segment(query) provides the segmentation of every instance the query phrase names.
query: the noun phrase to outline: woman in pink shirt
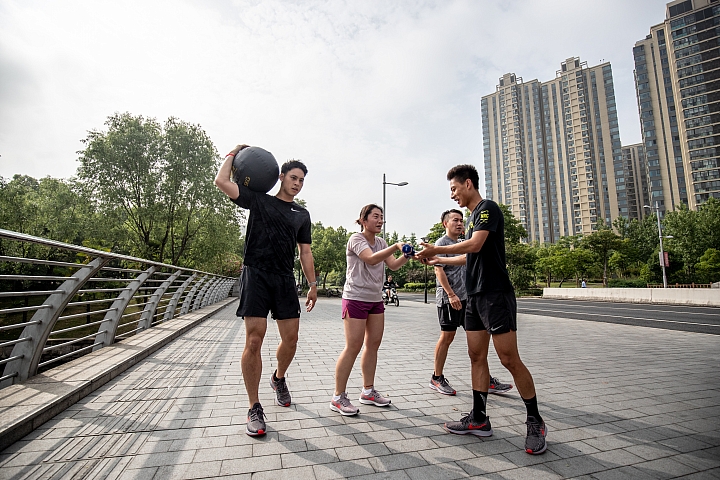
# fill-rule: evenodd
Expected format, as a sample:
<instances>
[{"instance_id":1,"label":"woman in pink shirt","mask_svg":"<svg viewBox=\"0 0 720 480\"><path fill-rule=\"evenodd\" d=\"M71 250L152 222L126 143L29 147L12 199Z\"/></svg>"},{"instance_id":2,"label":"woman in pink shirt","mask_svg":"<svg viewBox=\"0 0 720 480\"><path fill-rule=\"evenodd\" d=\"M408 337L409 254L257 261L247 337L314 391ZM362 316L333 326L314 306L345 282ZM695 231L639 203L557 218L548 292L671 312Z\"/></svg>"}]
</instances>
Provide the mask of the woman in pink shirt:
<instances>
[{"instance_id":1,"label":"woman in pink shirt","mask_svg":"<svg viewBox=\"0 0 720 480\"><path fill-rule=\"evenodd\" d=\"M409 258L402 256L397 258L392 254L402 250L402 242L388 246L383 238L377 235L382 231L383 221L383 209L373 203L362 208L358 221L362 231L350 236L346 249L347 263L346 281L342 297L342 316L344 323L346 345L336 363L335 390L330 409L344 415L354 415L359 412L358 408L352 405L346 394L347 382L358 353L365 346L361 359L361 367L364 387L359 399L360 403L381 406L389 406L391 401L377 392L374 387L374 380L377 362L377 353L382 340L384 329L384 305L382 301L382 288L384 277L383 261L391 270L396 270L406 263Z\"/></svg>"}]
</instances>

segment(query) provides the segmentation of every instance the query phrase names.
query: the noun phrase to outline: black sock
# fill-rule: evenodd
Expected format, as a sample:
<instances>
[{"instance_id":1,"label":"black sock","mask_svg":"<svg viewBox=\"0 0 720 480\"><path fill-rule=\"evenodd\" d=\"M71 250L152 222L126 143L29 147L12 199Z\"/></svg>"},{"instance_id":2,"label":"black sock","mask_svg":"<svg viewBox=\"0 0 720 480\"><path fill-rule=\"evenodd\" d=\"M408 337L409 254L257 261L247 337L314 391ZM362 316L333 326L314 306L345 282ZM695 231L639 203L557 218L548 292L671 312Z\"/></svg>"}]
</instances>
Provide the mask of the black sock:
<instances>
[{"instance_id":1,"label":"black sock","mask_svg":"<svg viewBox=\"0 0 720 480\"><path fill-rule=\"evenodd\" d=\"M523 403L524 401L527 411L527 417L534 417L538 422L542 423L543 421L538 411L537 398L536 396L530 399L523 399Z\"/></svg>"},{"instance_id":2,"label":"black sock","mask_svg":"<svg viewBox=\"0 0 720 480\"><path fill-rule=\"evenodd\" d=\"M486 407L488 392L484 392L473 390L473 417L475 423L480 423L485 421L486 417Z\"/></svg>"},{"instance_id":3,"label":"black sock","mask_svg":"<svg viewBox=\"0 0 720 480\"><path fill-rule=\"evenodd\" d=\"M433 372L432 379L434 380L438 380L443 376L441 375L439 376L435 375L435 372Z\"/></svg>"}]
</instances>

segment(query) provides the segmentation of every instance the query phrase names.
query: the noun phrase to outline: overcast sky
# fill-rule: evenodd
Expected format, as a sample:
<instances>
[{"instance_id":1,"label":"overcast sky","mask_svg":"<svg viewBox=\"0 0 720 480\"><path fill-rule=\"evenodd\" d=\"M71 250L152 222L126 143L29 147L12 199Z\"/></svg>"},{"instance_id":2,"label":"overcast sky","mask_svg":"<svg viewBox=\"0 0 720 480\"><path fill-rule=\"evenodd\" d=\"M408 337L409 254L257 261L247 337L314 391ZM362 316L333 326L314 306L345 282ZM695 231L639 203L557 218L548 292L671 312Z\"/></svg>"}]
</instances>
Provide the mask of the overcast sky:
<instances>
[{"instance_id":1,"label":"overcast sky","mask_svg":"<svg viewBox=\"0 0 720 480\"><path fill-rule=\"evenodd\" d=\"M0 176L71 177L77 169L77 153L88 130L103 129L105 118L117 111L165 120L171 115L203 127L222 155L239 142L260 146L272 151L280 162L293 157L304 160L310 170L300 197L307 201L313 220L350 229L363 204L382 201L382 174L392 182L409 181L408 187L387 187L388 230L425 235L444 208L453 207L444 173L456 163L474 163L483 176L480 98L494 91L500 76L511 71L527 80L550 80L566 58L577 56L592 66L607 60L612 64L623 145L641 141L633 77L632 46L665 18L664 0L591 0L343 1L208 0L204 1L67 1L0 0Z\"/></svg>"}]
</instances>

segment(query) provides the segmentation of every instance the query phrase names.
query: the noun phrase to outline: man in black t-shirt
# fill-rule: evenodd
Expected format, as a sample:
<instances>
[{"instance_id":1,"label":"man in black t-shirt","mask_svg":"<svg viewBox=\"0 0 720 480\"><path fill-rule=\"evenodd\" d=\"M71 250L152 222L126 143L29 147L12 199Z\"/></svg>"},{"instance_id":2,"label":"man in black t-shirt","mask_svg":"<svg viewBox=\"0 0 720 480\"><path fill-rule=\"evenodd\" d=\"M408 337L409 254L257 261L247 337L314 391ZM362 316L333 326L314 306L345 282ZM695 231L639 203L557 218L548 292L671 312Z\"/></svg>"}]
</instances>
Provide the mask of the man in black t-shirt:
<instances>
[{"instance_id":1,"label":"man in black t-shirt","mask_svg":"<svg viewBox=\"0 0 720 480\"><path fill-rule=\"evenodd\" d=\"M310 286L306 303L307 312L311 311L317 299L317 291L314 264L311 248L311 221L308 211L293 201L302 188L307 169L301 161L291 160L283 164L279 178L281 183L279 192L274 196L255 192L232 181L231 176L233 157L248 145L239 145L226 156L214 182L236 205L250 210L247 226L243 269L240 280L240 302L236 315L244 318L246 330L246 344L242 355L241 368L250 406L245 433L252 436L264 435L266 431L263 409L259 401L258 392L262 369L261 348L267 328L267 316L270 312L276 321L281 340L277 350L277 368L271 377L270 384L275 392L277 405L288 407L291 403L291 398L285 379L285 373L295 355L299 328L300 306L297 296L293 270L296 245L299 251L300 263Z\"/></svg>"},{"instance_id":2,"label":"man in black t-shirt","mask_svg":"<svg viewBox=\"0 0 720 480\"><path fill-rule=\"evenodd\" d=\"M539 413L533 377L520 358L517 346L516 304L514 291L506 268L503 213L494 201L482 198L478 190L479 176L473 165L459 165L448 171L447 178L450 183L451 197L462 207L467 207L472 212L466 224L466 241L451 245L439 246L423 243L424 249L417 254L428 264L445 264L456 265L466 262L466 286L468 298L465 320L465 327L470 358L473 395L473 411L458 422L445 423L445 429L452 433L492 436L492 429L486 413L487 396L490 378L487 360L490 338L503 365L510 371L527 410L527 433L525 449L528 454L540 454L546 450L546 426ZM464 259L460 257L435 257L440 254L466 254Z\"/></svg>"},{"instance_id":3,"label":"man in black t-shirt","mask_svg":"<svg viewBox=\"0 0 720 480\"><path fill-rule=\"evenodd\" d=\"M397 289L397 285L394 281L392 275L388 275L387 279L384 283L383 285L383 289L385 292L388 299L390 299L391 295L391 289L395 288L396 289Z\"/></svg>"}]
</instances>

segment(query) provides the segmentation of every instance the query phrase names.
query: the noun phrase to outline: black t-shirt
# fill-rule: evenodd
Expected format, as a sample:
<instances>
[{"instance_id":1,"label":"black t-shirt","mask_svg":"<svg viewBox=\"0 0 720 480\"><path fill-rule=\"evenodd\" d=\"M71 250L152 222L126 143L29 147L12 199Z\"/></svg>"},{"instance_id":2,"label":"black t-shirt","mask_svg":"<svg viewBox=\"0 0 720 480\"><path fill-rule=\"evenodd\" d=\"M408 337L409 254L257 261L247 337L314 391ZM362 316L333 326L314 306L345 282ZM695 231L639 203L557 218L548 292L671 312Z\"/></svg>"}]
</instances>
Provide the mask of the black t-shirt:
<instances>
[{"instance_id":1,"label":"black t-shirt","mask_svg":"<svg viewBox=\"0 0 720 480\"><path fill-rule=\"evenodd\" d=\"M397 288L397 284L393 281L385 281L383 285L383 289Z\"/></svg>"},{"instance_id":2,"label":"black t-shirt","mask_svg":"<svg viewBox=\"0 0 720 480\"><path fill-rule=\"evenodd\" d=\"M308 211L294 202L286 202L268 194L258 193L243 187L239 187L240 195L233 202L239 206L250 210L247 226L244 259L244 264L258 269L277 274L293 276L296 244L311 244L311 219Z\"/></svg>"},{"instance_id":3,"label":"black t-shirt","mask_svg":"<svg viewBox=\"0 0 720 480\"><path fill-rule=\"evenodd\" d=\"M467 253L466 258L466 286L468 296L484 292L495 291L512 291L513 287L510 281L506 266L504 231L504 218L501 210L495 202L484 198L475 208L469 218L466 225L466 239L470 239L474 231L488 230L489 233L480 251L476 253Z\"/></svg>"}]
</instances>

